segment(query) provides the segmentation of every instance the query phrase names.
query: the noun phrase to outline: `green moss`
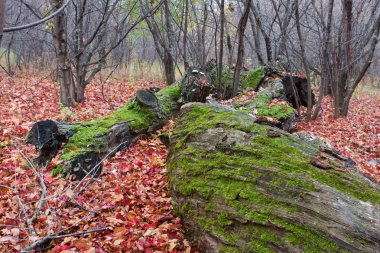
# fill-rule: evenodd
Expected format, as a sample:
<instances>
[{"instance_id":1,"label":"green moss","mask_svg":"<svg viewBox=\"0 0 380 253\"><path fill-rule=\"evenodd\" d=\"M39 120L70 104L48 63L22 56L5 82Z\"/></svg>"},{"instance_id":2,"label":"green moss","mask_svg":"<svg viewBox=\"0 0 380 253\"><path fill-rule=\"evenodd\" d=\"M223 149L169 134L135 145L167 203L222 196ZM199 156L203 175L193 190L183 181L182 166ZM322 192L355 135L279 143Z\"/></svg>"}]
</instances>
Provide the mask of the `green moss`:
<instances>
[{"instance_id":1,"label":"green moss","mask_svg":"<svg viewBox=\"0 0 380 253\"><path fill-rule=\"evenodd\" d=\"M215 211L216 207L216 204L213 202L208 203L205 207L205 210L210 212Z\"/></svg>"},{"instance_id":2,"label":"green moss","mask_svg":"<svg viewBox=\"0 0 380 253\"><path fill-rule=\"evenodd\" d=\"M176 101L180 99L181 93L181 89L180 84L177 83L169 86L168 86L157 93L157 97L168 96L173 100Z\"/></svg>"},{"instance_id":3,"label":"green moss","mask_svg":"<svg viewBox=\"0 0 380 253\"><path fill-rule=\"evenodd\" d=\"M52 176L54 177L58 176L63 169L62 164L61 166L60 164L56 166L52 171Z\"/></svg>"},{"instance_id":4,"label":"green moss","mask_svg":"<svg viewBox=\"0 0 380 253\"><path fill-rule=\"evenodd\" d=\"M177 111L178 104L176 102L180 99L181 95L181 88L179 84L177 84L179 83L168 86L160 91L156 94L157 98L162 102L163 111L165 115L171 115L174 113L173 112Z\"/></svg>"},{"instance_id":5,"label":"green moss","mask_svg":"<svg viewBox=\"0 0 380 253\"><path fill-rule=\"evenodd\" d=\"M231 246L225 245L227 246L223 246L220 250L220 253L241 253L241 250L239 248Z\"/></svg>"},{"instance_id":6,"label":"green moss","mask_svg":"<svg viewBox=\"0 0 380 253\"><path fill-rule=\"evenodd\" d=\"M178 122L176 132L180 135L186 133L190 133L195 135L204 131L208 129L219 127L226 127L243 131L250 132L264 132L268 129L266 127L255 125L257 124L252 124L252 118L248 117L247 113L241 112L236 112L224 111L220 110L220 113L215 113L215 109L205 106L194 106L191 111L187 116L185 122ZM243 114L246 117L242 117Z\"/></svg>"},{"instance_id":7,"label":"green moss","mask_svg":"<svg viewBox=\"0 0 380 253\"><path fill-rule=\"evenodd\" d=\"M270 117L279 120L288 118L290 116L295 113L295 109L288 105L280 104L276 104L276 105L269 107L269 105L267 106L259 107L257 116L261 117L265 116L266 117Z\"/></svg>"},{"instance_id":8,"label":"green moss","mask_svg":"<svg viewBox=\"0 0 380 253\"><path fill-rule=\"evenodd\" d=\"M252 69L242 74L241 83L241 84L243 88L249 88L256 89L265 75L265 71L263 66L260 67L256 69Z\"/></svg>"},{"instance_id":9,"label":"green moss","mask_svg":"<svg viewBox=\"0 0 380 253\"><path fill-rule=\"evenodd\" d=\"M71 160L70 159L86 152L89 150L95 151L105 149L107 144L96 137L99 137L107 134L110 128L117 123L129 121L131 124L130 126L133 132L138 133L147 130L154 120L159 120L156 115L156 113L149 109L141 106L135 101L130 101L123 107L117 110L111 114L102 118L79 125L73 126L71 129L74 133L69 142L65 146L63 150L61 159L64 160ZM177 104L175 103L180 97L180 86L177 84L165 88L156 94L158 98L162 103L163 110L164 114L168 115L174 111L175 111Z\"/></svg>"},{"instance_id":10,"label":"green moss","mask_svg":"<svg viewBox=\"0 0 380 253\"><path fill-rule=\"evenodd\" d=\"M182 148L184 153L190 154L195 160L184 159L177 165L182 167L193 176L198 176L206 172L210 179L217 179L220 185L227 184L223 189L228 191L232 195L228 198L233 198L239 190L234 188L229 190L233 185L218 178L218 176L233 177L239 177L247 173L251 180L260 176L253 168L257 167L269 169L281 174L282 178L275 178L275 185L283 185L303 188L315 191L314 181L333 187L363 201L369 201L375 203L380 203L380 193L361 182L353 179L347 175L331 170L323 170L313 167L310 163L311 155L315 150L308 152L304 152L307 147L299 148L296 141L290 138L285 135L280 138L270 138L263 134L269 129L265 126L249 123L250 119L245 119L237 116L240 112L220 112L216 113L209 107L195 106L193 110L188 114L186 122L178 122L178 126L173 136L181 136L179 143L183 143L189 136L198 134L206 130L220 126L258 134L252 138L252 146L244 147L237 146L230 148L230 151L236 151L231 155L225 154L221 152L212 153L208 152L203 152L190 147L183 148L182 144L175 147ZM192 186L190 183L185 186L188 193ZM245 151L247 157L242 156L242 151ZM252 154L255 154L257 159L252 159ZM196 183L202 186L202 181ZM348 183L351 179L352 183ZM236 170L233 168L240 168Z\"/></svg>"},{"instance_id":11,"label":"green moss","mask_svg":"<svg viewBox=\"0 0 380 253\"><path fill-rule=\"evenodd\" d=\"M199 227L214 234L223 239L227 246L222 250L236 250L232 245L244 245L246 252L276 252L276 245L290 244L304 252L344 252L336 242L322 234L313 228L306 225L295 225L283 218L295 216L302 211L296 204L298 200L302 201L309 196L304 194L311 191L317 192L319 184L327 185L362 201L380 205L380 193L362 182L353 178L350 174L337 172L333 170L323 170L316 168L310 164L310 160L315 152L315 148L300 144L296 139L285 133L278 138L271 138L266 135L268 127L255 124L239 112L220 111L209 107L193 106L186 118L177 122L177 126L173 133L173 140L181 145L175 146L176 157L169 162L168 167L170 178L170 187L175 187L182 195L187 196L194 194L205 200L204 208L205 214L188 211L200 208L189 202L181 216L195 218L198 222ZM218 127L241 130L252 135L252 141L250 145L244 146L238 143L227 147L218 148L213 151L199 149L187 143L188 138L202 133L209 129ZM235 211L233 217L221 211L221 207L226 208L231 208ZM243 219L249 221L241 223Z\"/></svg>"},{"instance_id":12,"label":"green moss","mask_svg":"<svg viewBox=\"0 0 380 253\"><path fill-rule=\"evenodd\" d=\"M65 146L63 150L61 160L70 160L71 158L90 150L94 151L104 149L107 144L98 138L106 134L112 126L117 123L129 121L131 122L131 127L136 133L148 128L154 116L153 112L146 108L141 107L137 102L129 102L126 106L105 117L79 125L74 126L70 129L74 132L74 134Z\"/></svg>"},{"instance_id":13,"label":"green moss","mask_svg":"<svg viewBox=\"0 0 380 253\"><path fill-rule=\"evenodd\" d=\"M234 221L228 219L228 218L229 217L222 213L217 216L218 217L212 218L211 218L204 216L200 216L196 218L198 223L202 229L213 233L224 240L224 241L232 243L236 243L239 239L241 237L237 234L234 234L229 232L229 227L233 222Z\"/></svg>"},{"instance_id":14,"label":"green moss","mask_svg":"<svg viewBox=\"0 0 380 253\"><path fill-rule=\"evenodd\" d=\"M270 96L264 92L258 95L253 102L236 104L235 107L237 109L243 107L248 109L243 110L248 113L252 112L253 109L257 109L257 116L260 117L268 117L272 118L276 120L281 120L286 119L297 111L294 108L287 104L276 104L272 106L270 106L271 98L271 96Z\"/></svg>"}]
</instances>

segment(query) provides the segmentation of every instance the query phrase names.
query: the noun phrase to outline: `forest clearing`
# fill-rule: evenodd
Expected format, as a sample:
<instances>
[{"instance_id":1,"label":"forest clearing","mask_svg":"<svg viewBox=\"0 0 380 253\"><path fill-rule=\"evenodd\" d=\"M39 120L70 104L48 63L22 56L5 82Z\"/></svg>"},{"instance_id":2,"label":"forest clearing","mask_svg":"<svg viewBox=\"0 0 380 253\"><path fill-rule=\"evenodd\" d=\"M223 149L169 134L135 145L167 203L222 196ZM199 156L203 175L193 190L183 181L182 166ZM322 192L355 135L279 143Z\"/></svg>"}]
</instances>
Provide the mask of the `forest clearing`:
<instances>
[{"instance_id":1,"label":"forest clearing","mask_svg":"<svg viewBox=\"0 0 380 253\"><path fill-rule=\"evenodd\" d=\"M0 1L0 252L96 253L109 252L179 253L240 252L380 252L380 81L379 77L380 1L339 0L317 1L304 0L238 1L216 0L188 1L105 0L97 1L75 0Z\"/></svg>"}]
</instances>

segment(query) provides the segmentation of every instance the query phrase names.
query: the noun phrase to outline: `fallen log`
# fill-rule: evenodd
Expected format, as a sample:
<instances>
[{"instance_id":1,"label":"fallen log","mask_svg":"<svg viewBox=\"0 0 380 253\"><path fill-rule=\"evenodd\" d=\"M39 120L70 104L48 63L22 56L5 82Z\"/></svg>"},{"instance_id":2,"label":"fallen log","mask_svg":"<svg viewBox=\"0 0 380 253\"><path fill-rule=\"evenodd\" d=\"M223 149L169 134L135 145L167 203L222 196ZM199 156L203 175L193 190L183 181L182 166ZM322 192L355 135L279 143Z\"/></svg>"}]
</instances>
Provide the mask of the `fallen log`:
<instances>
[{"instance_id":1,"label":"fallen log","mask_svg":"<svg viewBox=\"0 0 380 253\"><path fill-rule=\"evenodd\" d=\"M195 101L204 101L210 93L212 89L212 85L207 75L201 72L190 69L186 74L186 78L180 83L169 86L155 93L151 90L137 90L135 98L130 101L122 108L105 117L88 122L76 123L57 122L50 120L41 121L34 124L26 138L26 142L34 145L39 149L40 154L34 161L42 166L48 164L58 153L63 146L62 153L60 159L62 162L53 169L53 176L58 175L60 172L66 178L77 179L81 180L88 175L97 176L101 173L102 160L129 146L139 137L153 132L161 128L173 117L177 114L181 105L188 102Z\"/></svg>"},{"instance_id":2,"label":"fallen log","mask_svg":"<svg viewBox=\"0 0 380 253\"><path fill-rule=\"evenodd\" d=\"M77 179L81 179L89 173L96 176L100 174L101 168L101 161L106 155L110 156L122 149L131 145L136 137L141 135L150 133L162 127L177 112L180 105L177 101L180 97L180 85L174 85L166 88L155 94L147 90L141 90L137 91L136 98L128 102L124 107L105 117L87 122L75 124L56 122L49 120L38 122L33 126L26 139L26 142L34 145L40 150L40 154L35 161L41 165L48 163L59 151L63 143L66 143L63 148L61 158L62 162L53 169L53 176L62 173L66 178L71 177Z\"/></svg>"},{"instance_id":3,"label":"fallen log","mask_svg":"<svg viewBox=\"0 0 380 253\"><path fill-rule=\"evenodd\" d=\"M166 88L156 93L151 90L138 90L135 98L127 103L124 107L105 117L92 121L74 124L49 120L38 122L34 125L26 138L26 142L34 145L40 150L40 154L34 161L40 165L46 165L56 156L64 144L61 157L62 162L53 169L53 177L61 172L66 178L81 179L89 174L97 176L101 173L101 160L131 145L136 138L142 135L151 133L160 128L171 118L177 114L181 105L190 102L206 102L208 96L217 90L215 80L216 66L214 61L210 61L208 65L198 68L189 68L180 83ZM248 109L258 109L258 122L277 126L290 132L294 129L295 115L295 110L289 106L279 104L272 107L268 106L273 98L283 97L284 86L275 84L260 93L256 101L247 106ZM223 83L224 95L228 95L230 69L225 66L224 71Z\"/></svg>"},{"instance_id":4,"label":"fallen log","mask_svg":"<svg viewBox=\"0 0 380 253\"><path fill-rule=\"evenodd\" d=\"M168 157L168 170L174 210L183 220L192 239L201 246L202 252L380 252L380 187L357 172L351 165L353 161L314 142L308 142L277 128L255 124L251 116L245 113L197 103L183 105L180 116L170 138L170 149Z\"/></svg>"}]
</instances>

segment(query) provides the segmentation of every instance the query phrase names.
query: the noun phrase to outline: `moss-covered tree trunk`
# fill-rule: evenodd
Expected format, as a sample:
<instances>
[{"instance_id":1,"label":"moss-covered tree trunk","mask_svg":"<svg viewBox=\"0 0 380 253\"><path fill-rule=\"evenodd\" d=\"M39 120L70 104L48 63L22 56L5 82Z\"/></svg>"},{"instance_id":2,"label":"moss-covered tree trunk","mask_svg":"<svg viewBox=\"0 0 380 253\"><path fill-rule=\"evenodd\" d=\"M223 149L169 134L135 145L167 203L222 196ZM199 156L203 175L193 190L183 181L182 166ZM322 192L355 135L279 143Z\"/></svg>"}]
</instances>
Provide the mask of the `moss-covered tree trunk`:
<instances>
[{"instance_id":1,"label":"moss-covered tree trunk","mask_svg":"<svg viewBox=\"0 0 380 253\"><path fill-rule=\"evenodd\" d=\"M138 90L135 98L130 101L122 108L105 117L91 121L75 124L56 122L49 120L37 122L33 127L26 138L26 142L33 144L40 149L40 155L36 160L38 164L43 165L49 162L52 158L56 156L63 143L66 143L63 148L61 158L62 162L53 170L53 175L60 173L67 177L75 175L74 179L81 179L87 175L99 175L101 168L101 161L104 157L112 155L118 151L131 145L137 137L143 134L148 134L160 128L171 118L177 113L180 105L177 101L179 100L181 93L181 87L177 84L166 88L155 94L146 90Z\"/></svg>"},{"instance_id":2,"label":"moss-covered tree trunk","mask_svg":"<svg viewBox=\"0 0 380 253\"><path fill-rule=\"evenodd\" d=\"M168 168L174 209L183 219L192 237L202 248L202 252L219 252L236 253L260 252L380 252L380 187L349 166L350 160L331 150L321 148L318 143L303 141L294 136L279 129L253 123L251 116L243 112L229 111L201 104L187 104L182 110L176 126L171 135Z\"/></svg>"}]
</instances>

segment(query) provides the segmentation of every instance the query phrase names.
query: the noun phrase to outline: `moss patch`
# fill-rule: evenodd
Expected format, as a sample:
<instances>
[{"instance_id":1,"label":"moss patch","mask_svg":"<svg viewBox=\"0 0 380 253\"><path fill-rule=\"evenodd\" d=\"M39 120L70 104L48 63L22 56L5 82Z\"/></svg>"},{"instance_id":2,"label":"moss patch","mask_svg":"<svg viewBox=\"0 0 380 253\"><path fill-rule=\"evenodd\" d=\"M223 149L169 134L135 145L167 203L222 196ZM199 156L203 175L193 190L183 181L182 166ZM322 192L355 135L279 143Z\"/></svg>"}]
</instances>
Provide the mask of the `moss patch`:
<instances>
[{"instance_id":1,"label":"moss patch","mask_svg":"<svg viewBox=\"0 0 380 253\"><path fill-rule=\"evenodd\" d=\"M121 122L131 122L130 126L132 130L136 134L147 130L151 126L153 121L161 121L162 119L156 116L161 112L155 112L149 108L141 107L136 101L132 100L123 107L117 110L111 114L102 118L84 123L79 125L75 125L70 129L75 133L70 139L63 149L61 160L69 160L74 157L89 151L100 151L107 148L107 143L98 138L107 134L110 128L114 125ZM166 117L167 116L178 108L175 107L178 106L176 102L180 97L180 89L179 85L173 85L167 87L156 94L162 105L162 110Z\"/></svg>"},{"instance_id":2,"label":"moss patch","mask_svg":"<svg viewBox=\"0 0 380 253\"><path fill-rule=\"evenodd\" d=\"M241 84L243 88L247 88L256 89L265 75L265 71L263 66L260 67L256 69L252 69L247 71L242 74L241 83Z\"/></svg>"},{"instance_id":3,"label":"moss patch","mask_svg":"<svg viewBox=\"0 0 380 253\"><path fill-rule=\"evenodd\" d=\"M154 115L149 109L141 107L137 102L129 102L127 105L108 116L79 125L74 126L70 129L74 132L74 134L65 146L63 150L61 160L69 160L73 157L91 150L94 151L105 149L107 144L98 138L108 133L110 128L117 123L129 121L131 122L131 128L137 133L149 127L149 126Z\"/></svg>"},{"instance_id":4,"label":"moss patch","mask_svg":"<svg viewBox=\"0 0 380 253\"><path fill-rule=\"evenodd\" d=\"M274 105L270 105L271 100L272 100L270 96L264 93L259 93L257 97L255 98L253 102L236 104L235 107L236 109L241 108L247 108L242 111L249 113L253 111L251 110L257 109L257 116L260 117L269 117L276 120L281 120L279 121L286 119L296 112L296 110L288 104L284 104L280 103Z\"/></svg>"},{"instance_id":5,"label":"moss patch","mask_svg":"<svg viewBox=\"0 0 380 253\"><path fill-rule=\"evenodd\" d=\"M156 94L157 98L161 101L163 109L164 114L167 115L174 114L172 113L178 109L177 107L178 105L176 102L180 99L181 95L181 88L179 84L174 84L172 85L167 87Z\"/></svg>"},{"instance_id":6,"label":"moss patch","mask_svg":"<svg viewBox=\"0 0 380 253\"><path fill-rule=\"evenodd\" d=\"M266 136L268 127L255 124L239 112L224 111L201 106L193 106L186 116L177 122L177 126L173 133L175 156L169 160L168 167L170 178L170 187L183 196L199 196L194 199L203 199L196 205L192 202L185 202L187 207L181 211L181 215L184 219L196 220L198 227L220 238L227 245L221 250L233 252L237 250L234 245L239 245L239 249L245 252L277 252L284 245L305 252L345 252L337 243L309 225L295 224L283 217L299 217L303 212L297 204L298 201L303 201L308 197L307 193L319 191L318 185L326 185L357 199L374 204L380 204L380 193L347 173L342 173L331 170L323 170L313 167L310 163L310 159L315 152L315 148L304 145L285 133L278 138L271 138ZM251 145L243 146L238 143L226 148L217 148L213 151L198 149L194 148L189 141L192 137L203 133L208 129L220 127L226 129L236 129L252 135ZM192 211L203 207L204 213ZM224 212L228 208L228 213Z\"/></svg>"}]
</instances>

